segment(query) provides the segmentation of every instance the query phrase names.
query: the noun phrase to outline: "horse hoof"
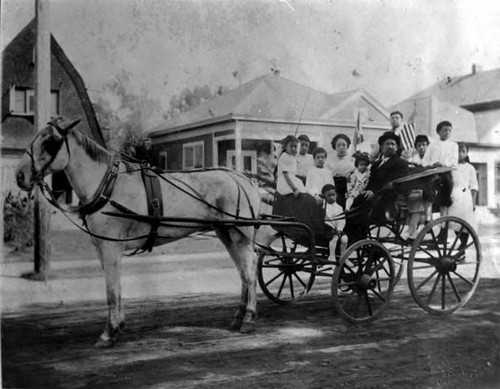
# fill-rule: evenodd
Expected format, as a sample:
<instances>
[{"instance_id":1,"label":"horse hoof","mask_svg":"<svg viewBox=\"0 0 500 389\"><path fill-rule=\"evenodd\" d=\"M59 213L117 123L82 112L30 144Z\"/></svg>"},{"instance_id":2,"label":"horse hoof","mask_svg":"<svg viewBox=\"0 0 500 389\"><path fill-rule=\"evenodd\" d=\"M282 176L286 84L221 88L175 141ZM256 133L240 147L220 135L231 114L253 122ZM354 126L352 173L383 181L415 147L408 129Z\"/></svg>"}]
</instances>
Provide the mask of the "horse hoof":
<instances>
[{"instance_id":1,"label":"horse hoof","mask_svg":"<svg viewBox=\"0 0 500 389\"><path fill-rule=\"evenodd\" d=\"M242 328L243 319L241 318L234 318L231 323L230 326L230 330L237 331L235 330L240 330L241 326Z\"/></svg>"},{"instance_id":2,"label":"horse hoof","mask_svg":"<svg viewBox=\"0 0 500 389\"><path fill-rule=\"evenodd\" d=\"M240 333L251 333L255 331L255 322L253 321L251 322L245 321L244 320L240 328Z\"/></svg>"},{"instance_id":3,"label":"horse hoof","mask_svg":"<svg viewBox=\"0 0 500 389\"><path fill-rule=\"evenodd\" d=\"M95 343L95 347L98 348L102 349L105 348L110 348L114 346L115 340L111 338L103 339L104 338L99 338L99 340Z\"/></svg>"}]
</instances>

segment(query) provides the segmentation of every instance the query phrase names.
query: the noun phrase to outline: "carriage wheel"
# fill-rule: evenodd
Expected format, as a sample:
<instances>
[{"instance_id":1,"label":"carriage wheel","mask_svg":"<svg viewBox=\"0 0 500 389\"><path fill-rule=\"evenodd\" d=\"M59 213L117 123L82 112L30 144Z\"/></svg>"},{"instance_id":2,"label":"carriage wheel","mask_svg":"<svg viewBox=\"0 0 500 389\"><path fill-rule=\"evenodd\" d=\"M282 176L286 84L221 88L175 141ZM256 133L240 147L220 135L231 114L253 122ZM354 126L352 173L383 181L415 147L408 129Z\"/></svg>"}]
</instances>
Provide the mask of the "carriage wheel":
<instances>
[{"instance_id":1,"label":"carriage wheel","mask_svg":"<svg viewBox=\"0 0 500 389\"><path fill-rule=\"evenodd\" d=\"M306 253L304 247L298 245L287 238L283 234L279 234L275 240L271 243L270 247L261 251L258 258L258 281L261 288L265 295L271 300L276 303L284 305L291 303L299 299L307 294L311 288L314 282L316 270L316 265L312 262L308 253ZM301 247L305 251L300 252Z\"/></svg>"},{"instance_id":2,"label":"carriage wheel","mask_svg":"<svg viewBox=\"0 0 500 389\"><path fill-rule=\"evenodd\" d=\"M339 313L343 318L352 323L370 322L380 315L386 307L392 295L395 284L395 271L393 262L389 251L379 242L367 239L357 242L350 246L342 257L338 266L336 266L332 280L332 295L333 303Z\"/></svg>"},{"instance_id":3,"label":"carriage wheel","mask_svg":"<svg viewBox=\"0 0 500 389\"><path fill-rule=\"evenodd\" d=\"M394 227L387 225L382 226L376 225L370 226L369 234L369 238L376 240L383 244L390 254L394 264L395 274L395 285L399 282L405 270L405 265L409 252L409 246L404 245L399 237L400 237L401 230L396 233Z\"/></svg>"},{"instance_id":4,"label":"carriage wheel","mask_svg":"<svg viewBox=\"0 0 500 389\"><path fill-rule=\"evenodd\" d=\"M408 262L408 282L413 297L417 304L429 313L440 315L450 314L466 304L472 296L479 282L482 256L478 235L468 223L456 217L446 216L430 222L420 232L412 246Z\"/></svg>"}]
</instances>

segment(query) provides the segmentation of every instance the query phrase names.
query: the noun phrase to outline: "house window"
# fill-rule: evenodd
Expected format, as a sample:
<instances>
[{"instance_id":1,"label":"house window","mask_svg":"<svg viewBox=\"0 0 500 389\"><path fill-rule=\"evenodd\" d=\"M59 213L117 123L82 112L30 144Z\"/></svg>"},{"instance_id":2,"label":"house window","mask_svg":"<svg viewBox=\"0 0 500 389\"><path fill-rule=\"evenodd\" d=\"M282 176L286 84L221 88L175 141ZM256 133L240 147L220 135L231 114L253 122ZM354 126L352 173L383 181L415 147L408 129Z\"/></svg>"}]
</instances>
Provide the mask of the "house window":
<instances>
[{"instance_id":1,"label":"house window","mask_svg":"<svg viewBox=\"0 0 500 389\"><path fill-rule=\"evenodd\" d=\"M204 141L199 142L188 143L183 145L183 170L193 169L204 168Z\"/></svg>"},{"instance_id":2,"label":"house window","mask_svg":"<svg viewBox=\"0 0 500 389\"><path fill-rule=\"evenodd\" d=\"M242 150L243 164L243 170L255 174L257 173L257 152L254 150ZM227 167L234 169L236 169L236 150L227 150Z\"/></svg>"},{"instance_id":3,"label":"house window","mask_svg":"<svg viewBox=\"0 0 500 389\"><path fill-rule=\"evenodd\" d=\"M159 167L164 170L167 170L167 151L161 151L159 154Z\"/></svg>"},{"instance_id":4,"label":"house window","mask_svg":"<svg viewBox=\"0 0 500 389\"><path fill-rule=\"evenodd\" d=\"M10 101L10 110L13 115L19 115L30 116L34 115L35 109L35 93L34 89L13 87L11 90ZM59 108L59 91L51 91L50 102L51 116L58 116L60 111Z\"/></svg>"}]
</instances>

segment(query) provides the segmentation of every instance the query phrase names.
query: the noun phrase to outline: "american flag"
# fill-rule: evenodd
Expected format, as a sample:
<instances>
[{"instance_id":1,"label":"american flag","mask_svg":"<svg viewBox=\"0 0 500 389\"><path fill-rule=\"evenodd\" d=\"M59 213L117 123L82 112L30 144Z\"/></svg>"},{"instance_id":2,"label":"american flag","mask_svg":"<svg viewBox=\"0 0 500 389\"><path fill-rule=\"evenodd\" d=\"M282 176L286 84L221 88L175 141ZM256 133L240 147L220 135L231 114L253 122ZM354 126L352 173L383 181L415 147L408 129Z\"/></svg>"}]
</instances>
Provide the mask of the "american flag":
<instances>
[{"instance_id":1,"label":"american flag","mask_svg":"<svg viewBox=\"0 0 500 389\"><path fill-rule=\"evenodd\" d=\"M361 116L359 110L358 113L355 130L354 132L353 143L354 151L357 151L357 146L364 141L364 137L362 131L361 120Z\"/></svg>"},{"instance_id":2,"label":"american flag","mask_svg":"<svg viewBox=\"0 0 500 389\"><path fill-rule=\"evenodd\" d=\"M415 124L416 110L415 106L413 111L408 119L407 123L402 128L399 135L400 135L403 148L403 150L411 150L414 148L415 132Z\"/></svg>"}]
</instances>

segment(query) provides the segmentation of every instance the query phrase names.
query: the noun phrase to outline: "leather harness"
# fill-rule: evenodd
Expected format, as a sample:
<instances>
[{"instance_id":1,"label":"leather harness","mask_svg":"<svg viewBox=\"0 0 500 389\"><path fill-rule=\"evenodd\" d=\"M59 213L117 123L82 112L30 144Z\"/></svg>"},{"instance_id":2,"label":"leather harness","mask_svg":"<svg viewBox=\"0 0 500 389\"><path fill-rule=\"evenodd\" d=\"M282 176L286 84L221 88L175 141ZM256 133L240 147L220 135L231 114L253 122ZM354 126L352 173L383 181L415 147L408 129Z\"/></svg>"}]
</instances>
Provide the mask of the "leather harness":
<instances>
[{"instance_id":1,"label":"leather harness","mask_svg":"<svg viewBox=\"0 0 500 389\"><path fill-rule=\"evenodd\" d=\"M78 211L85 224L85 216L95 213L105 206L109 202L120 211L129 214L135 214L137 213L116 202L111 199L118 174L120 162L125 164L127 171L131 168L130 164L116 159L108 168L94 195L88 202L78 207ZM147 166L141 169L141 174L145 189L148 208L148 214L157 220L151 222L151 228L145 243L141 249L147 251L151 252L158 234L158 228L160 225L164 209L161 187L158 175Z\"/></svg>"}]
</instances>

